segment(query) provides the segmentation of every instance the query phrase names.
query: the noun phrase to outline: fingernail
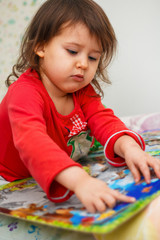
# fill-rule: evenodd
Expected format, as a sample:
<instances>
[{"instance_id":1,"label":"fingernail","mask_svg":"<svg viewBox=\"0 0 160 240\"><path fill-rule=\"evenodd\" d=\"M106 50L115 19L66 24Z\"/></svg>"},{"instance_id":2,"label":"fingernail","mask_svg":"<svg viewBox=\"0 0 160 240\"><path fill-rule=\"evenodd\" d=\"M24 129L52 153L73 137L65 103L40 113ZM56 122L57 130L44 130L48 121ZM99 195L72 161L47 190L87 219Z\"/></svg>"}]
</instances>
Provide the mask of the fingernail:
<instances>
[{"instance_id":1,"label":"fingernail","mask_svg":"<svg viewBox=\"0 0 160 240\"><path fill-rule=\"evenodd\" d=\"M145 181L148 183L146 184L150 184L150 180Z\"/></svg>"},{"instance_id":2,"label":"fingernail","mask_svg":"<svg viewBox=\"0 0 160 240\"><path fill-rule=\"evenodd\" d=\"M131 196L131 201L134 202L136 201L136 198L132 197Z\"/></svg>"},{"instance_id":3,"label":"fingernail","mask_svg":"<svg viewBox=\"0 0 160 240\"><path fill-rule=\"evenodd\" d=\"M139 179L137 178L135 178L135 182L138 183Z\"/></svg>"}]
</instances>

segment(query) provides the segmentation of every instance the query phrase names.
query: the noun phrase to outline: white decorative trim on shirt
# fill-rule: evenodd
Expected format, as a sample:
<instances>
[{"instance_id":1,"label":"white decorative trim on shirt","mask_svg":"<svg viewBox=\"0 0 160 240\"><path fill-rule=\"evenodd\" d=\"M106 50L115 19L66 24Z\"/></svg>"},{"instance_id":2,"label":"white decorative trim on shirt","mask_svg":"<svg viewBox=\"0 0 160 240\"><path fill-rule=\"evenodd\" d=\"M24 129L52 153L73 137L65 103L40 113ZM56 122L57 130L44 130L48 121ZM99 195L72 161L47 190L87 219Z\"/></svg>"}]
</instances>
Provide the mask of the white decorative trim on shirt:
<instances>
[{"instance_id":1,"label":"white decorative trim on shirt","mask_svg":"<svg viewBox=\"0 0 160 240\"><path fill-rule=\"evenodd\" d=\"M63 196L54 198L53 197L49 197L53 200L59 200L63 199L69 194L70 190L67 190L65 194Z\"/></svg>"},{"instance_id":2,"label":"white decorative trim on shirt","mask_svg":"<svg viewBox=\"0 0 160 240\"><path fill-rule=\"evenodd\" d=\"M143 150L143 144L139 135L136 133L130 130L123 130L115 133L111 136L109 138L106 143L104 147L104 153L107 160L110 164L115 164L115 162L110 160L111 159L107 158L106 154L105 154L107 146L108 146L109 142L112 138L118 134L125 132L127 133L128 132L134 134L138 139L141 145L141 146ZM124 159L124 162L120 163L118 163L119 166L123 165L125 161Z\"/></svg>"}]
</instances>

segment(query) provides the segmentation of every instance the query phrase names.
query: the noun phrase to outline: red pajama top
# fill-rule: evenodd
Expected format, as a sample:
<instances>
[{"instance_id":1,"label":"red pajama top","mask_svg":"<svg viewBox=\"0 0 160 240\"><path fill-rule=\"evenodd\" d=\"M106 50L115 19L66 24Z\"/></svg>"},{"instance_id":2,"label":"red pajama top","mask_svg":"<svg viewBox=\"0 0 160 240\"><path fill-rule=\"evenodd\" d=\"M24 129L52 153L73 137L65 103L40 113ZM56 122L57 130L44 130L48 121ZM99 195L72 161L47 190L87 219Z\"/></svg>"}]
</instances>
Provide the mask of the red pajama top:
<instances>
[{"instance_id":1,"label":"red pajama top","mask_svg":"<svg viewBox=\"0 0 160 240\"><path fill-rule=\"evenodd\" d=\"M87 154L94 141L94 137L104 146L106 158L110 164L117 166L121 166L125 165L125 160L115 155L113 149L115 141L122 135L127 134L134 138L139 145L144 149L144 142L140 135L130 130L116 117L111 109L106 108L102 105L100 97L95 97L95 92L93 88L90 84L84 88L78 91L73 94L74 106L74 110L67 116L62 115L57 112L53 102L47 92L35 71L28 69L17 81L10 86L6 95L0 105L0 175L4 178L9 181L26 178L32 176L39 184L46 193L49 199L55 202L60 202L68 199L73 193L54 180L55 176L63 170L72 166L77 166L82 167L75 161L79 158Z\"/></svg>"}]
</instances>

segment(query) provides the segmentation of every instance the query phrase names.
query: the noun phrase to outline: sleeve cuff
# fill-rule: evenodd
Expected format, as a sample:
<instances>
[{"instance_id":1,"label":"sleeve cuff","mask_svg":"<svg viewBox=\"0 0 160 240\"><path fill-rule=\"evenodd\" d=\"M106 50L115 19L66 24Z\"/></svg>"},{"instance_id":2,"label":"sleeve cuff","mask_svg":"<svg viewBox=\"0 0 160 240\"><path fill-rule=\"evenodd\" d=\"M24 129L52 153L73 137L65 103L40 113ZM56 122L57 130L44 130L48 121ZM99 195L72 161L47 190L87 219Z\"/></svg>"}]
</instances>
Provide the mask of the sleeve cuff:
<instances>
[{"instance_id":1,"label":"sleeve cuff","mask_svg":"<svg viewBox=\"0 0 160 240\"><path fill-rule=\"evenodd\" d=\"M112 135L107 141L104 147L104 153L107 160L110 165L118 167L123 166L127 165L126 164L124 159L116 155L115 154L113 148L114 150L114 145L117 139L122 136L126 134L133 138L140 146L144 151L145 149L145 144L143 139L140 135L133 131L129 130L124 130L117 132Z\"/></svg>"},{"instance_id":2,"label":"sleeve cuff","mask_svg":"<svg viewBox=\"0 0 160 240\"><path fill-rule=\"evenodd\" d=\"M63 202L69 199L69 198L75 193L66 188L62 185L55 181L54 181L51 186L50 188L50 192L47 196L50 201L57 203Z\"/></svg>"},{"instance_id":3,"label":"sleeve cuff","mask_svg":"<svg viewBox=\"0 0 160 240\"><path fill-rule=\"evenodd\" d=\"M49 200L53 202L58 203L63 202L69 199L74 193L75 192L71 191L64 186L59 183L53 179L49 185L48 186L46 193ZM81 168L83 167L79 164L75 162L74 163L74 164L68 167L77 166ZM63 171L65 169L64 167Z\"/></svg>"}]
</instances>

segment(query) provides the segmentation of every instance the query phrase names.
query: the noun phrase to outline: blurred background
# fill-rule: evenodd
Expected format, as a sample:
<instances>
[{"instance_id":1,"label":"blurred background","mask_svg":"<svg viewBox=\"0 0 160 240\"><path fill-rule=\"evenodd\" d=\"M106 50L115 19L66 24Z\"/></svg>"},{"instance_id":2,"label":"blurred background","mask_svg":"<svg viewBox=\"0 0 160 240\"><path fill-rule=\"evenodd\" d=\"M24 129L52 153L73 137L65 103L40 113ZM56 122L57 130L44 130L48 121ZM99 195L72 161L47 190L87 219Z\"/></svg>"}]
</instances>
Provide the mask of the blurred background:
<instances>
[{"instance_id":1,"label":"blurred background","mask_svg":"<svg viewBox=\"0 0 160 240\"><path fill-rule=\"evenodd\" d=\"M118 49L116 55L108 69L109 76L112 83L109 87L103 84L103 89L105 93L105 98L101 101L108 107L113 109L116 115L120 117L159 112L160 93L160 0L95 0L104 10L109 18L117 36L118 44ZM25 29L32 17L44 0L0 0L0 102L7 90L5 84L6 77L10 74L11 69L17 58L20 42Z\"/></svg>"}]
</instances>

